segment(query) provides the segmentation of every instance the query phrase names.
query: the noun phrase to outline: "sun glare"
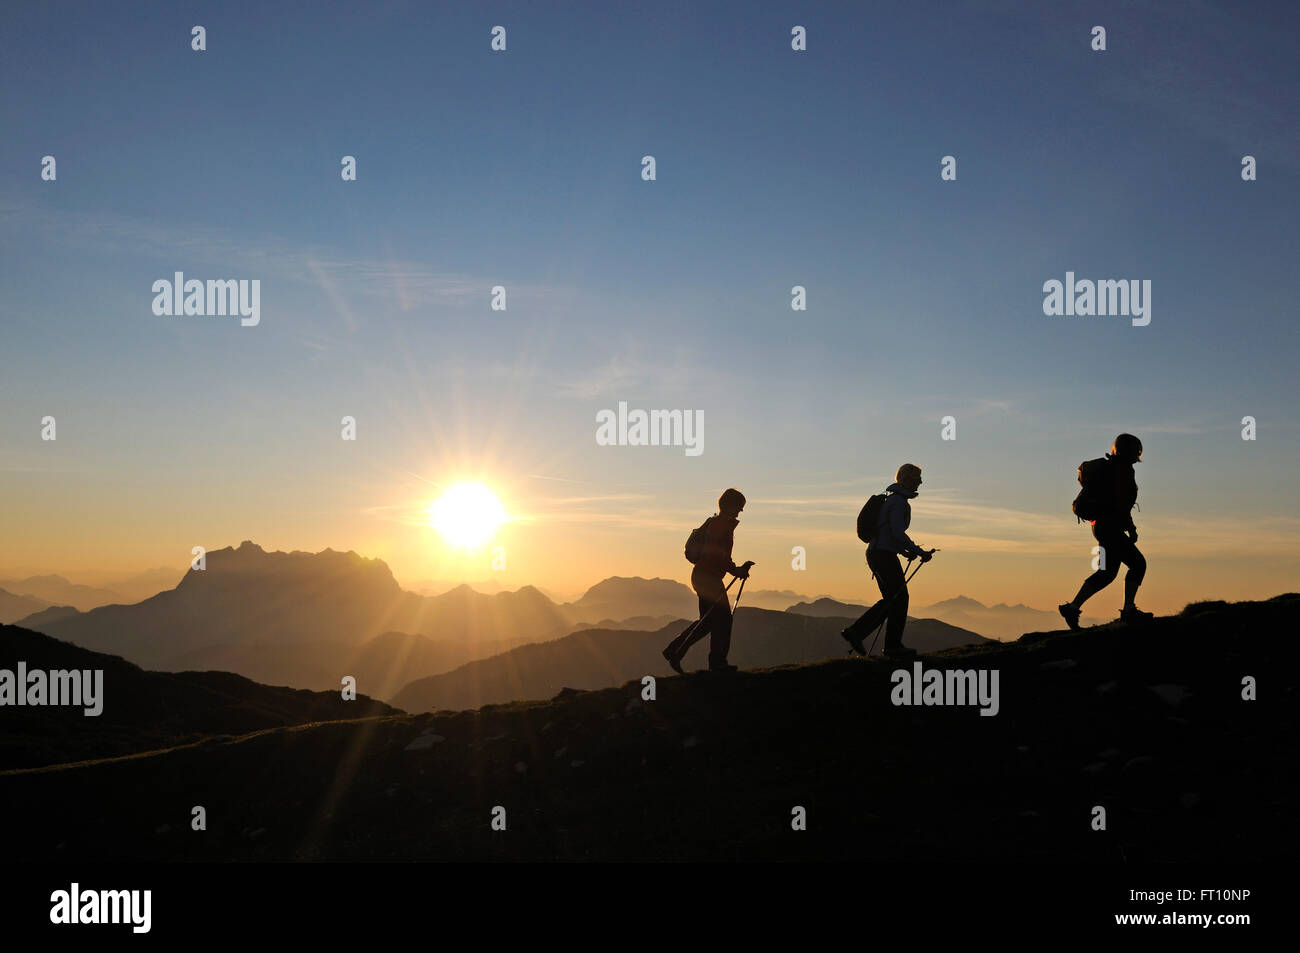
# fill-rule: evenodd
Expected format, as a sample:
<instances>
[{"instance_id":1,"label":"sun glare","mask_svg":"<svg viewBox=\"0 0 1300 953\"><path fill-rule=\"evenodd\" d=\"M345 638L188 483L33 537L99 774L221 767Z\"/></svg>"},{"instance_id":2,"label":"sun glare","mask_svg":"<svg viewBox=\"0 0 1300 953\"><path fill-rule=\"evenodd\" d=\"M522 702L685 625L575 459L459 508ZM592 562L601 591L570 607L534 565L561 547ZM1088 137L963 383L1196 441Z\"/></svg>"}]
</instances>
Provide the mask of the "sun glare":
<instances>
[{"instance_id":1,"label":"sun glare","mask_svg":"<svg viewBox=\"0 0 1300 953\"><path fill-rule=\"evenodd\" d=\"M449 544L466 548L474 548L488 541L506 519L505 511L494 493L482 483L460 483L449 487L429 509L431 523Z\"/></svg>"}]
</instances>

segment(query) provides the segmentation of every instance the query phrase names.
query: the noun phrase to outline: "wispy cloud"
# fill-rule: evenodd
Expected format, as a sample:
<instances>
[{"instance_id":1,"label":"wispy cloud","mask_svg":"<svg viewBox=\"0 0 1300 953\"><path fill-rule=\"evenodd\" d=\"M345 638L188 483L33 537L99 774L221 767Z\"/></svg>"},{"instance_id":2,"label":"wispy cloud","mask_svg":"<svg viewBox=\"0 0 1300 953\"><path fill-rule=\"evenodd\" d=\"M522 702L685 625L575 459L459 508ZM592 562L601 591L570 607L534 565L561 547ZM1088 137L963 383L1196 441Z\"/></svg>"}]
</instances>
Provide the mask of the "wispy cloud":
<instances>
[{"instance_id":1,"label":"wispy cloud","mask_svg":"<svg viewBox=\"0 0 1300 953\"><path fill-rule=\"evenodd\" d=\"M92 218L78 213L14 206L0 220L0 227L18 234L34 231L51 242L112 253L128 248L131 253L162 260L171 268L178 258L198 258L217 266L248 274L281 275L316 286L331 301L350 333L357 330L360 324L347 297L358 296L387 299L403 311L429 305L459 308L474 306L486 309L491 289L500 279L438 270L416 260L344 258L319 245L292 242L281 237L197 224L158 223L120 215L98 214ZM572 302L575 290L555 285L509 282L510 302L562 304ZM318 348L331 347L329 339L316 339Z\"/></svg>"},{"instance_id":2,"label":"wispy cloud","mask_svg":"<svg viewBox=\"0 0 1300 953\"><path fill-rule=\"evenodd\" d=\"M679 391L689 384L695 372L691 365L682 360L671 363L645 361L632 356L620 355L611 358L583 374L552 378L551 387L559 396L574 399L591 399L597 397L642 392L651 389L664 392Z\"/></svg>"},{"instance_id":3,"label":"wispy cloud","mask_svg":"<svg viewBox=\"0 0 1300 953\"><path fill-rule=\"evenodd\" d=\"M1068 515L996 506L935 492L914 507L914 538L924 537L925 544L968 553L1058 554L1080 547L1091 548L1095 543L1086 525L1081 525ZM1140 515L1140 545L1146 552L1181 558L1203 558L1221 555L1300 558L1300 518L1281 517L1253 518L1198 516L1194 519ZM863 501L861 496L812 496L777 498L754 498L751 503L764 508L764 522L752 524L755 532L783 535L799 534L800 539L852 544L851 523Z\"/></svg>"},{"instance_id":4,"label":"wispy cloud","mask_svg":"<svg viewBox=\"0 0 1300 953\"><path fill-rule=\"evenodd\" d=\"M1162 434L1177 435L1194 435L1207 433L1213 428L1207 424L1196 422L1169 422L1167 423L1147 423L1135 425L1130 428L1135 433L1142 435Z\"/></svg>"}]
</instances>

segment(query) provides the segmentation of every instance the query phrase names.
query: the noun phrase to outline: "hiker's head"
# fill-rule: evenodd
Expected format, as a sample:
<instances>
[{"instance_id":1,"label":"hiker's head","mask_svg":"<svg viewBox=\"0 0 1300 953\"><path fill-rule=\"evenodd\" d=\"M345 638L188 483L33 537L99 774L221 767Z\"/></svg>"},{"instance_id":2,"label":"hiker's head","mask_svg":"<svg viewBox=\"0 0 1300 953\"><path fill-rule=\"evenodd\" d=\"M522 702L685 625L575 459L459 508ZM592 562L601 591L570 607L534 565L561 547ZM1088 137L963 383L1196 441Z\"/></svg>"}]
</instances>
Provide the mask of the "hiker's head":
<instances>
[{"instance_id":1,"label":"hiker's head","mask_svg":"<svg viewBox=\"0 0 1300 953\"><path fill-rule=\"evenodd\" d=\"M911 463L905 463L897 470L895 482L912 492L916 492L922 483L921 468Z\"/></svg>"},{"instance_id":2,"label":"hiker's head","mask_svg":"<svg viewBox=\"0 0 1300 953\"><path fill-rule=\"evenodd\" d=\"M732 487L723 492L718 501L719 514L733 518L737 517L745 505L746 499L741 492Z\"/></svg>"},{"instance_id":3,"label":"hiker's head","mask_svg":"<svg viewBox=\"0 0 1300 953\"><path fill-rule=\"evenodd\" d=\"M1112 446L1111 456L1125 463L1133 464L1140 461L1143 450L1141 440L1132 434L1122 433L1117 436Z\"/></svg>"}]
</instances>

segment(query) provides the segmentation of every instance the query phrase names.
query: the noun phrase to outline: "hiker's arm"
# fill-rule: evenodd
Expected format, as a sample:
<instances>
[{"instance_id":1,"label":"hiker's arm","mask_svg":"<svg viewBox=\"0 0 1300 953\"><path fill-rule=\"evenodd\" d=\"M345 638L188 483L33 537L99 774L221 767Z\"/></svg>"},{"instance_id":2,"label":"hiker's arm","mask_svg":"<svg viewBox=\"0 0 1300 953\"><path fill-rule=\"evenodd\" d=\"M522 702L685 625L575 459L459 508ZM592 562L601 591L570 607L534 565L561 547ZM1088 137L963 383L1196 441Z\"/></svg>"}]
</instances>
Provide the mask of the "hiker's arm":
<instances>
[{"instance_id":1,"label":"hiker's arm","mask_svg":"<svg viewBox=\"0 0 1300 953\"><path fill-rule=\"evenodd\" d=\"M903 506L896 504L892 509L889 517L891 533L895 539L904 543L906 548L902 551L903 555L912 558L919 556L922 550L906 533L903 516Z\"/></svg>"},{"instance_id":2,"label":"hiker's arm","mask_svg":"<svg viewBox=\"0 0 1300 953\"><path fill-rule=\"evenodd\" d=\"M734 543L734 538L729 535L724 545L720 545L720 554L725 566L724 572L737 575L737 567L732 556L732 551Z\"/></svg>"}]
</instances>

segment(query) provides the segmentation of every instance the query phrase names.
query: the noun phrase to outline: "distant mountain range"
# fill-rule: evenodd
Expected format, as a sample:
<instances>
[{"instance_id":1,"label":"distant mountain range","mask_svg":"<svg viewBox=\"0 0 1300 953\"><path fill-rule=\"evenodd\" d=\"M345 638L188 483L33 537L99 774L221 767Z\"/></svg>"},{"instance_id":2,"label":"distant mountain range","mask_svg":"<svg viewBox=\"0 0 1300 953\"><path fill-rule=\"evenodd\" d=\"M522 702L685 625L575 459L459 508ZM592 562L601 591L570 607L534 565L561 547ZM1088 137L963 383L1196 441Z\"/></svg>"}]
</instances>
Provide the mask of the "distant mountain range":
<instances>
[{"instance_id":1,"label":"distant mountain range","mask_svg":"<svg viewBox=\"0 0 1300 953\"><path fill-rule=\"evenodd\" d=\"M696 596L687 586L672 580L612 577L594 586L582 599L564 606L576 621L598 623L605 628L659 628L649 622L656 619L692 618L698 613ZM933 618L989 638L1012 640L1027 632L1061 628L1065 624L1057 612L1032 608L1023 604L987 606L971 598L959 596L926 606L912 606L910 617L916 619ZM759 590L744 592L742 606L783 610L796 614L820 617L858 618L868 606L844 602L825 596L814 599L789 590ZM639 615L638 625L614 624L629 615ZM1084 616L1081 625L1100 625L1106 620Z\"/></svg>"},{"instance_id":2,"label":"distant mountain range","mask_svg":"<svg viewBox=\"0 0 1300 953\"><path fill-rule=\"evenodd\" d=\"M573 602L558 604L532 586L488 595L463 584L433 597L402 590L383 561L348 552L270 552L247 542L207 553L206 569L187 571L176 586L133 604L106 604L83 612L70 603L51 604L41 595L0 591L0 618L92 650L119 655L138 665L159 671L225 670L265 683L317 690L337 690L344 675L357 677L359 690L378 698L392 698L410 684L533 643L544 643L585 630L624 631L643 636L697 615L698 599L688 586L672 579L613 576L599 582ZM960 596L913 612L960 629L964 641L975 635L1008 638L1031 630L1061 627L1056 614L1020 606L987 606ZM788 607L788 615L829 619L857 618L866 607L822 597L811 601L791 591L759 590L745 593L741 610L762 604ZM89 602L111 593L49 575L28 577L18 582L49 595ZM766 665L792 660L779 654L756 656L745 664ZM916 618L910 623L908 643L923 633ZM627 660L622 655L610 665L619 672ZM827 652L842 647L832 639Z\"/></svg>"},{"instance_id":3,"label":"distant mountain range","mask_svg":"<svg viewBox=\"0 0 1300 953\"><path fill-rule=\"evenodd\" d=\"M752 590L746 589L741 603L752 607L782 611L797 603L809 601L811 597L788 590L770 590L766 589Z\"/></svg>"},{"instance_id":4,"label":"distant mountain range","mask_svg":"<svg viewBox=\"0 0 1300 953\"><path fill-rule=\"evenodd\" d=\"M16 579L0 579L0 588L8 592L36 599L41 602L40 609L52 605L68 605L83 611L111 603L124 601L119 594L111 590L73 583L62 576L50 574Z\"/></svg>"},{"instance_id":5,"label":"distant mountain range","mask_svg":"<svg viewBox=\"0 0 1300 953\"><path fill-rule=\"evenodd\" d=\"M51 604L46 601L30 595L19 595L4 589L0 587L0 623L11 623L28 616L46 609Z\"/></svg>"},{"instance_id":6,"label":"distant mountain range","mask_svg":"<svg viewBox=\"0 0 1300 953\"><path fill-rule=\"evenodd\" d=\"M679 621L654 632L598 629L577 632L561 639L518 647L502 654L474 661L452 671L414 681L393 697L393 704L408 711L472 708L514 700L548 698L564 688L600 689L649 674L671 675L660 651L685 625ZM741 607L735 614L730 661L745 669L823 660L845 655L848 647L840 635L844 620ZM904 643L923 652L988 641L983 637L936 620L918 620L909 624ZM685 666L703 666L707 661L708 639L694 646Z\"/></svg>"},{"instance_id":7,"label":"distant mountain range","mask_svg":"<svg viewBox=\"0 0 1300 953\"><path fill-rule=\"evenodd\" d=\"M1064 623L1059 613L1053 610L1038 610L1019 603L1013 606L1000 603L991 607L964 596L956 597L914 610L918 615L935 618L1004 641L1015 640L1023 633L1063 628ZM1080 620L1083 626L1099 625L1108 620L1085 616Z\"/></svg>"},{"instance_id":8,"label":"distant mountain range","mask_svg":"<svg viewBox=\"0 0 1300 953\"><path fill-rule=\"evenodd\" d=\"M34 707L5 705L0 711L0 770L108 758L194 742L212 735L241 735L265 728L398 713L392 708L359 694L355 701L344 701L338 688L328 693L265 686L225 671L172 673L146 672L119 657L92 652L23 628L0 625L0 668L15 673L21 660L28 670L103 670L101 714L86 717L83 707Z\"/></svg>"},{"instance_id":9,"label":"distant mountain range","mask_svg":"<svg viewBox=\"0 0 1300 953\"><path fill-rule=\"evenodd\" d=\"M987 637L1004 641L1013 641L1026 632L1050 630L1064 627L1064 622L1057 612L1036 609L1020 604L1013 606L1002 604L989 607L964 595L919 608L914 606L909 614L909 627L915 624L915 619L936 619ZM843 617L856 618L866 611L866 606L845 603L825 597L810 602L802 602L790 607L788 612L819 617ZM1103 620L1085 617L1080 621L1083 626L1102 624Z\"/></svg>"},{"instance_id":10,"label":"distant mountain range","mask_svg":"<svg viewBox=\"0 0 1300 953\"><path fill-rule=\"evenodd\" d=\"M86 611L107 604L133 604L166 589L173 588L184 575L184 570L166 567L160 567L140 572L124 574L95 570L77 574L83 581L74 583L62 575L51 573L27 574L11 574L0 576L0 588L15 594L33 596L48 605L71 606L80 611Z\"/></svg>"},{"instance_id":11,"label":"distant mountain range","mask_svg":"<svg viewBox=\"0 0 1300 953\"><path fill-rule=\"evenodd\" d=\"M433 597L401 590L385 563L350 552L269 552L247 540L239 546L208 552L205 569L186 572L177 586L130 605L110 604L81 612L71 604L50 605L37 598L14 597L8 601L9 616L25 626L93 650L119 654L137 664L159 670L218 669L240 673L260 682L323 690L336 690L344 673L355 676L361 689L377 697L388 698L408 682L528 643L551 640L588 627L654 631L675 620L696 617L699 600L689 588L676 580L612 577L598 583L572 603L556 604L533 586L487 595L462 584ZM59 576L41 580L50 595L72 596L78 587Z\"/></svg>"},{"instance_id":12,"label":"distant mountain range","mask_svg":"<svg viewBox=\"0 0 1300 953\"><path fill-rule=\"evenodd\" d=\"M844 603L827 597L823 597L811 602L803 602L790 606L786 611L796 614L818 617L831 617L856 619L868 610L866 606Z\"/></svg>"},{"instance_id":13,"label":"distant mountain range","mask_svg":"<svg viewBox=\"0 0 1300 953\"><path fill-rule=\"evenodd\" d=\"M594 622L605 619L622 619L637 616L647 617L666 616L673 618L693 618L698 615L698 598L690 588L680 582L661 578L621 577L613 576L595 584L579 599L564 606L574 622Z\"/></svg>"},{"instance_id":14,"label":"distant mountain range","mask_svg":"<svg viewBox=\"0 0 1300 953\"><path fill-rule=\"evenodd\" d=\"M107 605L84 613L46 610L24 620L31 628L93 650L119 654L142 666L169 671L197 667L223 667L259 679L320 688L338 688L341 676L360 665L369 674L401 671L401 684L427 663L440 670L509 646L565 634L572 627L569 617L537 590L526 586L515 592L484 596L464 585L434 598L402 591L382 561L330 550L315 554L267 552L249 541L207 553L205 570L189 570L177 586L134 605ZM421 640L375 639L393 632L425 637ZM380 676L373 694L391 682Z\"/></svg>"}]
</instances>

